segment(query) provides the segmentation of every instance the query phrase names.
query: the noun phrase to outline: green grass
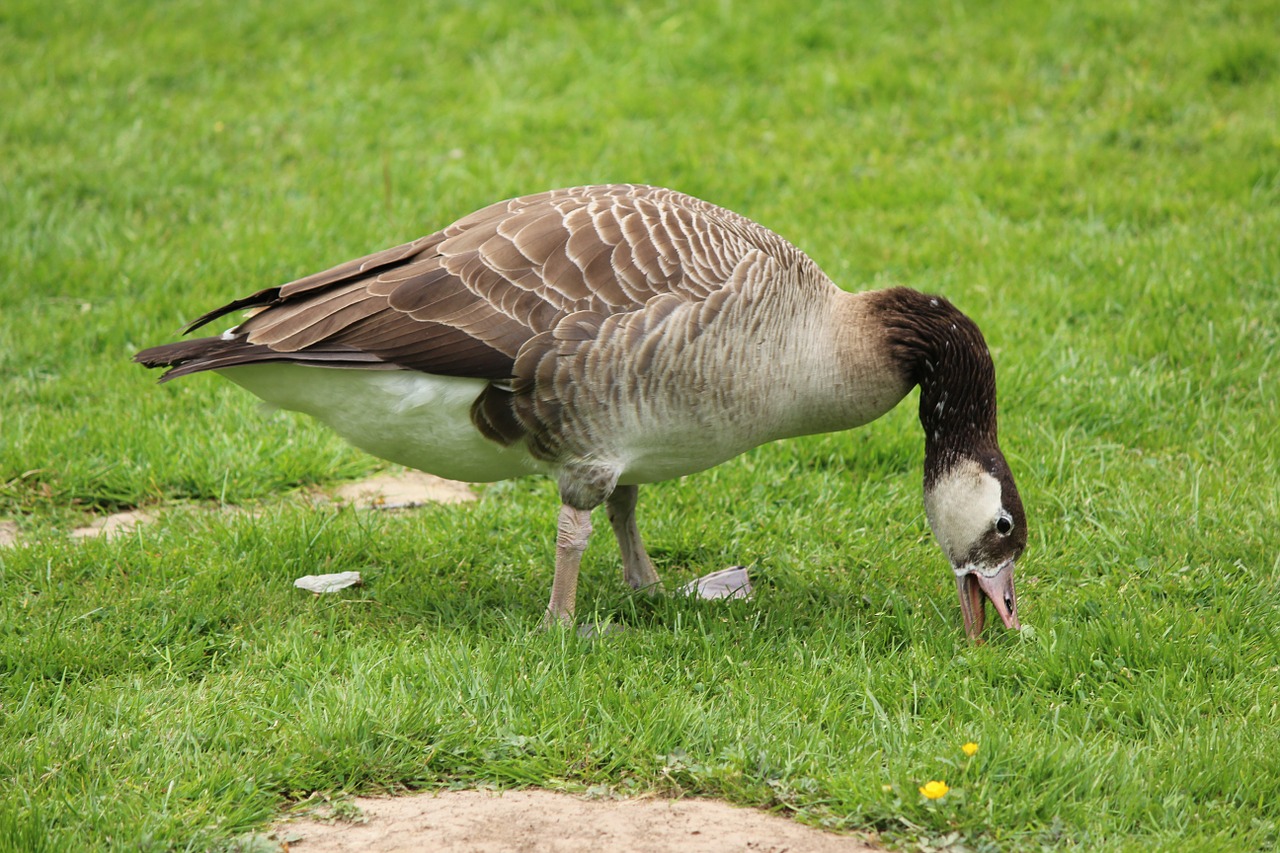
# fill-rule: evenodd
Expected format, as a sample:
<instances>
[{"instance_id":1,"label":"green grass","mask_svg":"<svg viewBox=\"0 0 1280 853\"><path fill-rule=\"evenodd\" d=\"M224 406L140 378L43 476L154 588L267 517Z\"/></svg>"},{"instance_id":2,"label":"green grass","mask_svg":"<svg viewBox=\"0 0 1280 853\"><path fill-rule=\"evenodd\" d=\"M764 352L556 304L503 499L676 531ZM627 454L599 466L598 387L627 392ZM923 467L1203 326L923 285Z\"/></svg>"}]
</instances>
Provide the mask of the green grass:
<instances>
[{"instance_id":1,"label":"green grass","mask_svg":"<svg viewBox=\"0 0 1280 853\"><path fill-rule=\"evenodd\" d=\"M19 525L24 543L0 554L0 848L227 849L308 795L476 784L699 794L790 812L827 827L879 830L889 844L992 850L1264 850L1280 845L1280 238L1280 42L1274 2L959 2L594 4L108 3L10 1L0 9L0 513ZM998 359L1002 436L1034 525L1019 584L1028 637L994 633L983 648L964 641L951 576L928 533L919 498L922 443L910 401L866 430L770 445L705 474L644 490L641 526L669 585L732 563L753 563L760 592L752 603L637 602L622 591L616 547L600 535L585 562L579 610L630 623L636 630L598 643L534 630L549 591L555 495L541 480L487 487L479 504L389 515L318 509L276 495L361 474L377 465L301 419L260 415L246 394L207 375L160 387L128 358L222 301L427 232L497 198L564 185L623 179L674 186L745 213L795 240L849 289L900 283L945 293L980 322ZM170 506L159 522L115 541L71 543L64 532L101 511ZM318 600L292 589L296 575L361 569L368 586ZM915 788L945 778L953 793L927 804ZM257 518L206 512L220 503L263 507Z\"/></svg>"}]
</instances>

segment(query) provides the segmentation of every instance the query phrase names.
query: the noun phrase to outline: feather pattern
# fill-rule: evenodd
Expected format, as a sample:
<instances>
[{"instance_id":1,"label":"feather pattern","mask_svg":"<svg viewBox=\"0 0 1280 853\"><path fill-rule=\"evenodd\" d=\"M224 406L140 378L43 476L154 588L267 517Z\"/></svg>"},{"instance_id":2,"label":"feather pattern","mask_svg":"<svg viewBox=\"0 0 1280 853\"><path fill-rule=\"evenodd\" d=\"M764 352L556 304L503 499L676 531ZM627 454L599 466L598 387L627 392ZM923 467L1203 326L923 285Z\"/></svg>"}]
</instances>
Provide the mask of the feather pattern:
<instances>
[{"instance_id":1,"label":"feather pattern","mask_svg":"<svg viewBox=\"0 0 1280 853\"><path fill-rule=\"evenodd\" d=\"M737 295L789 267L798 279L834 288L807 256L772 232L728 210L671 190L635 185L608 185L552 191L490 205L431 235L241 299L199 318L192 329L242 307L259 309L201 354L199 342L155 348L139 356L146 363L174 365L164 378L236 366L236 341L246 364L270 361L317 365L336 352L358 352L360 366L407 369L441 375L480 378L510 385L483 393L473 414L477 429L507 445L527 438L534 455L550 459L587 449L591 436L572 443L559 422L567 404L574 409L585 373L601 361L596 348L603 336L636 352L627 372L636 377L658 368L695 341ZM598 377L607 385L628 380L615 367Z\"/></svg>"}]
</instances>

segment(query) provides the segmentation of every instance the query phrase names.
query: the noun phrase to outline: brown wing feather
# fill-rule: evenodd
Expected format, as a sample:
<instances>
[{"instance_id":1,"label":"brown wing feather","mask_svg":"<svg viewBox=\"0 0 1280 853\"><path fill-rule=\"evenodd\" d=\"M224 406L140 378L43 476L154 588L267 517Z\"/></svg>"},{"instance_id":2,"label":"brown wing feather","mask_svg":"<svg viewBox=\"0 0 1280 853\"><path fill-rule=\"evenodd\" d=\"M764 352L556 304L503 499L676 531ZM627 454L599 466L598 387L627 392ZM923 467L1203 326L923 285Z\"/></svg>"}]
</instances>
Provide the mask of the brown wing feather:
<instances>
[{"instance_id":1,"label":"brown wing feather","mask_svg":"<svg viewBox=\"0 0 1280 853\"><path fill-rule=\"evenodd\" d=\"M492 204L427 237L366 256L231 303L201 317L192 329L240 308L260 308L218 345L218 366L233 366L236 342L244 348L245 362L263 360L269 349L283 360L317 363L308 352L360 352L354 363L497 380L519 376L517 357L534 336L553 331L564 318L579 311L604 317L666 306L665 295L681 302L700 302L725 286L738 260L754 251L772 255L784 266L812 262L782 238L731 211L669 190L634 185L606 185L553 191ZM570 335L581 338L585 330L576 327Z\"/></svg>"},{"instance_id":2,"label":"brown wing feather","mask_svg":"<svg viewBox=\"0 0 1280 853\"><path fill-rule=\"evenodd\" d=\"M370 354L333 345L311 347L304 353L281 353L262 345L247 345L242 341L224 339L220 337L209 337L176 342L146 349L134 355L134 361L151 368L162 367L170 368L160 377L160 382L203 371L254 364L289 362L320 367L374 369L396 369L395 365L381 360Z\"/></svg>"}]
</instances>

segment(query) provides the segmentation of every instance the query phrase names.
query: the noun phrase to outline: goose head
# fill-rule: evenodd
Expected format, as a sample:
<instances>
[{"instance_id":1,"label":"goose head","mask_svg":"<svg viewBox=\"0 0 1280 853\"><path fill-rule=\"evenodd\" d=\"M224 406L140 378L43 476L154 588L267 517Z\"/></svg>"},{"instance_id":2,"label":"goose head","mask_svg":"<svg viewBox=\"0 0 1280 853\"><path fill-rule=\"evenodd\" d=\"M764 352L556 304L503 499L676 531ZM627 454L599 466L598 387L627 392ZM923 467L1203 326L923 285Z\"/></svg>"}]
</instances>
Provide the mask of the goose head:
<instances>
[{"instance_id":1,"label":"goose head","mask_svg":"<svg viewBox=\"0 0 1280 853\"><path fill-rule=\"evenodd\" d=\"M1025 514L1008 466L998 449L975 457L961 457L926 483L924 499L927 518L935 537L948 559L955 576L965 630L970 638L978 640L985 623L985 604L989 599L1006 628L1020 630L1014 581L1015 566L1027 543Z\"/></svg>"}]
</instances>

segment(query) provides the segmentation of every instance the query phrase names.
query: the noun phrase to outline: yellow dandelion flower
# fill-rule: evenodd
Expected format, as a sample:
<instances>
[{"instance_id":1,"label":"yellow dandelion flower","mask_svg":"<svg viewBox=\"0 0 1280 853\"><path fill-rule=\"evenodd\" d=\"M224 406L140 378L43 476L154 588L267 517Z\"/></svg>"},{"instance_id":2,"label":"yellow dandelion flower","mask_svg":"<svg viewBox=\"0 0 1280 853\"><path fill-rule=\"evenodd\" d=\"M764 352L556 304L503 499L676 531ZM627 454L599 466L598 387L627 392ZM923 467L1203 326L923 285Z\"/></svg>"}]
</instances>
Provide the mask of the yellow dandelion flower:
<instances>
[{"instance_id":1,"label":"yellow dandelion flower","mask_svg":"<svg viewBox=\"0 0 1280 853\"><path fill-rule=\"evenodd\" d=\"M966 756L971 757L978 751L978 744L974 742L966 742L961 748Z\"/></svg>"},{"instance_id":2,"label":"yellow dandelion flower","mask_svg":"<svg viewBox=\"0 0 1280 853\"><path fill-rule=\"evenodd\" d=\"M927 798L933 800L938 799L945 795L950 789L948 785L943 781L935 781L928 781L924 786L919 787L920 793Z\"/></svg>"}]
</instances>

